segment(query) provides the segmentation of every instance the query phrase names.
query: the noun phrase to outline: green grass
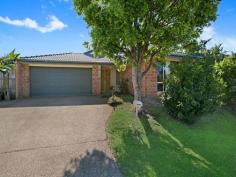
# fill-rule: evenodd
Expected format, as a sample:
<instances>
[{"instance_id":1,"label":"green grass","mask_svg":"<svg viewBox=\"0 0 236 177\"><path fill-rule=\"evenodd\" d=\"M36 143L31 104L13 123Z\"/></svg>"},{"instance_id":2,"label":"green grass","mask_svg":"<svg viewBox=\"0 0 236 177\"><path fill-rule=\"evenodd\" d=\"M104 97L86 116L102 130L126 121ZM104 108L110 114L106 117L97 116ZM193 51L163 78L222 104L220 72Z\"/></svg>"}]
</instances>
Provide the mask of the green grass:
<instances>
[{"instance_id":1,"label":"green grass","mask_svg":"<svg viewBox=\"0 0 236 177\"><path fill-rule=\"evenodd\" d=\"M163 108L149 108L155 118L153 119L147 119L143 118L139 119L135 118L132 112L132 104L126 103L117 107L107 125L107 131L110 145L112 148L122 172L125 177L236 177L236 116L225 110L219 110L214 113L202 116L195 124L190 126L182 123L170 118L165 112Z\"/></svg>"}]
</instances>

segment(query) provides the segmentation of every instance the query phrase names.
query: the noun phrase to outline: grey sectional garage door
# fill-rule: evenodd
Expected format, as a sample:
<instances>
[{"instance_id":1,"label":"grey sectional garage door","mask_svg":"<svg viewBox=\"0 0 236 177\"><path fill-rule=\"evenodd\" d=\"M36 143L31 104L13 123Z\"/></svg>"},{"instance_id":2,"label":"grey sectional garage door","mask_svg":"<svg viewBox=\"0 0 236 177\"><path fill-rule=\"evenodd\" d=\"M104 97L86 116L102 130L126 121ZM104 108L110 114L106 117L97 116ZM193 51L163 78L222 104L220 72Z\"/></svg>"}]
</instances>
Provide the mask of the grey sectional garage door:
<instances>
[{"instance_id":1,"label":"grey sectional garage door","mask_svg":"<svg viewBox=\"0 0 236 177\"><path fill-rule=\"evenodd\" d=\"M92 89L92 70L87 68L61 68L39 67L31 67L30 70L30 88L31 96L66 96L87 95L91 95Z\"/></svg>"}]
</instances>

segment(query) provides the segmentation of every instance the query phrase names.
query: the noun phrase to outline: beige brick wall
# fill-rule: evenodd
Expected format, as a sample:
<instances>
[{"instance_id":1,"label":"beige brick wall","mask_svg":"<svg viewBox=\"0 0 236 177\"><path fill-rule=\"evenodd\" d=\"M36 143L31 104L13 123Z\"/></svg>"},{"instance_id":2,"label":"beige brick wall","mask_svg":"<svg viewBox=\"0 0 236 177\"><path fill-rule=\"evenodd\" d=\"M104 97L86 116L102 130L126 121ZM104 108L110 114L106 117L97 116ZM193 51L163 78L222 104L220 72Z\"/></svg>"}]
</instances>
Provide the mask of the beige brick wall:
<instances>
[{"instance_id":1,"label":"beige brick wall","mask_svg":"<svg viewBox=\"0 0 236 177\"><path fill-rule=\"evenodd\" d=\"M28 65L20 62L17 62L16 69L16 98L26 98L30 96L30 70ZM143 79L142 84L142 90L143 96L156 96L157 94L157 72L155 68L151 68L148 72ZM101 93L101 65L93 65L92 68L92 94L95 95L100 95ZM131 68L129 65L125 71L121 73L121 77L124 78L128 79L128 83L130 92L131 94L133 93L132 80L132 73ZM144 68L144 67L145 66L141 67Z\"/></svg>"},{"instance_id":2,"label":"beige brick wall","mask_svg":"<svg viewBox=\"0 0 236 177\"><path fill-rule=\"evenodd\" d=\"M17 62L16 69L16 98L26 98L30 96L30 77L29 66L20 62ZM101 66L99 65L93 65L92 70L92 94L95 95L100 95L101 93Z\"/></svg>"},{"instance_id":3,"label":"beige brick wall","mask_svg":"<svg viewBox=\"0 0 236 177\"><path fill-rule=\"evenodd\" d=\"M92 93L95 97L96 96L101 94L101 65L93 65L92 70Z\"/></svg>"},{"instance_id":4,"label":"beige brick wall","mask_svg":"<svg viewBox=\"0 0 236 177\"><path fill-rule=\"evenodd\" d=\"M26 98L30 96L30 81L29 66L26 64L20 63L22 62L17 62L16 67L16 96L17 100L19 98Z\"/></svg>"},{"instance_id":5,"label":"beige brick wall","mask_svg":"<svg viewBox=\"0 0 236 177\"><path fill-rule=\"evenodd\" d=\"M133 90L132 79L132 70L131 66L127 66L126 70L122 72L121 73L121 79L129 80L128 81L128 83L129 91L132 95L133 94Z\"/></svg>"},{"instance_id":6,"label":"beige brick wall","mask_svg":"<svg viewBox=\"0 0 236 177\"><path fill-rule=\"evenodd\" d=\"M142 81L142 92L143 96L156 96L157 94L157 72L156 68L149 68L151 69L147 72ZM128 66L125 71L121 73L121 77L127 79L128 79L128 83L129 89L131 94L133 94L132 76L132 70L131 66ZM144 70L146 66L144 64L142 67L142 70Z\"/></svg>"},{"instance_id":7,"label":"beige brick wall","mask_svg":"<svg viewBox=\"0 0 236 177\"><path fill-rule=\"evenodd\" d=\"M150 69L145 75L142 82L142 87L143 95L146 96L156 96L157 94L157 72L156 68L151 67ZM146 66L143 66L142 69L146 68Z\"/></svg>"}]
</instances>

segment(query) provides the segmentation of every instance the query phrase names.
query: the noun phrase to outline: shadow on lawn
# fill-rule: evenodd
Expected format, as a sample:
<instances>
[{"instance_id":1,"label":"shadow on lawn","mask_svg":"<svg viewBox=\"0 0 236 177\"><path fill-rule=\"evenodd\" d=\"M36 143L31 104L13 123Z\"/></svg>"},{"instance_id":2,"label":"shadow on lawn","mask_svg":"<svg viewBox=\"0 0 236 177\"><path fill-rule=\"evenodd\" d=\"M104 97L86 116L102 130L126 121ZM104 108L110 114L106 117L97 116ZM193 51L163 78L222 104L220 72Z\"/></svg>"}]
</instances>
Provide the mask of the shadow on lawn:
<instances>
[{"instance_id":1,"label":"shadow on lawn","mask_svg":"<svg viewBox=\"0 0 236 177\"><path fill-rule=\"evenodd\" d=\"M91 152L87 152L87 154L86 155L81 157L82 158L75 158L70 161L65 168L63 177L122 177L122 176L114 160L108 157L104 152L98 150L94 150Z\"/></svg>"},{"instance_id":2,"label":"shadow on lawn","mask_svg":"<svg viewBox=\"0 0 236 177\"><path fill-rule=\"evenodd\" d=\"M204 168L208 168L206 169L212 170L213 167L212 164L199 154L195 152L190 148L186 148L181 142L181 141L174 136L167 130L161 125L156 122L155 120L149 119L142 119L141 121L143 125L143 127L147 127L145 129L146 132L151 131L154 133L157 132L160 134L160 137L163 142L177 148L180 151L191 158L195 164L199 164L198 165L203 167ZM155 126L151 127L149 121L154 121L151 123Z\"/></svg>"},{"instance_id":3,"label":"shadow on lawn","mask_svg":"<svg viewBox=\"0 0 236 177\"><path fill-rule=\"evenodd\" d=\"M198 153L193 150L193 149L185 147L182 142L156 121L157 120L151 119L142 118L139 120L143 129L141 132L135 134L131 131L127 132L122 138L124 146L123 152L125 152L122 158L117 160L121 161L127 159L133 158L132 162L135 164L129 164L123 161L123 164L128 164L125 166L131 166L122 169L125 173L131 176L156 176L154 177L163 176L184 176L191 173L198 172L197 176L201 175L214 177L219 176L218 170L214 167L214 165ZM132 143L133 147L137 147L137 150L124 145L130 145ZM191 169L187 168L191 165ZM124 158L124 155L128 156Z\"/></svg>"}]
</instances>

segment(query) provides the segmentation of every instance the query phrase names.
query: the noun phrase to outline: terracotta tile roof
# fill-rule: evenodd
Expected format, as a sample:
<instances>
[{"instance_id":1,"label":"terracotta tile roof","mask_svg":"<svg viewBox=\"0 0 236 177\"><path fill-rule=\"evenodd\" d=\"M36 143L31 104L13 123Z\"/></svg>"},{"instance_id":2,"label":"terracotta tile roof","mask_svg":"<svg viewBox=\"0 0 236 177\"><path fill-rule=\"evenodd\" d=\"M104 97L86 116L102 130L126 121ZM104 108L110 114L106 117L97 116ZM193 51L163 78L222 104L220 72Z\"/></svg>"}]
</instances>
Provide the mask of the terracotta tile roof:
<instances>
[{"instance_id":1,"label":"terracotta tile roof","mask_svg":"<svg viewBox=\"0 0 236 177\"><path fill-rule=\"evenodd\" d=\"M72 64L111 64L113 63L106 58L95 58L93 55L92 51L87 51L89 52L81 53L65 53L55 54L41 55L22 57L21 56L20 61L28 63L53 63ZM178 60L188 55L181 53L175 53L173 54L168 55L168 57L177 59ZM196 59L202 57L191 55L191 57Z\"/></svg>"}]
</instances>

